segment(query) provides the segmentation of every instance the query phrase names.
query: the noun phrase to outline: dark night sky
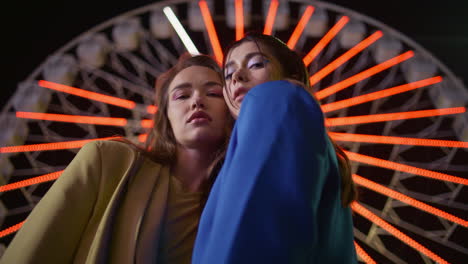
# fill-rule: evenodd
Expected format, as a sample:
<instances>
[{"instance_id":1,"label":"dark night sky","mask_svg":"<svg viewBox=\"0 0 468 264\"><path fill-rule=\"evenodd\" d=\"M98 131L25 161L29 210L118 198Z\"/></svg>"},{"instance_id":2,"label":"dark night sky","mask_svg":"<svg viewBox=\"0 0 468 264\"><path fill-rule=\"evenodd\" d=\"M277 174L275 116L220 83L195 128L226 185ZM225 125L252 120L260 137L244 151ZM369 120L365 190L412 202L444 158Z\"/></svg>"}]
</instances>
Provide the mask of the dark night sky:
<instances>
[{"instance_id":1,"label":"dark night sky","mask_svg":"<svg viewBox=\"0 0 468 264\"><path fill-rule=\"evenodd\" d=\"M22 81L52 53L80 34L105 21L125 12L155 2L146 0L132 0L98 1L94 0L68 1L49 0L45 1L13 1L2 7L2 58L1 63L2 69L1 105L5 103L15 90L18 82ZM349 8L374 18L401 32L416 41L431 52L451 69L458 76L468 83L468 68L463 63L468 60L468 1L460 0L435 1L407 0L379 1L375 0L335 0L330 2Z\"/></svg>"}]
</instances>

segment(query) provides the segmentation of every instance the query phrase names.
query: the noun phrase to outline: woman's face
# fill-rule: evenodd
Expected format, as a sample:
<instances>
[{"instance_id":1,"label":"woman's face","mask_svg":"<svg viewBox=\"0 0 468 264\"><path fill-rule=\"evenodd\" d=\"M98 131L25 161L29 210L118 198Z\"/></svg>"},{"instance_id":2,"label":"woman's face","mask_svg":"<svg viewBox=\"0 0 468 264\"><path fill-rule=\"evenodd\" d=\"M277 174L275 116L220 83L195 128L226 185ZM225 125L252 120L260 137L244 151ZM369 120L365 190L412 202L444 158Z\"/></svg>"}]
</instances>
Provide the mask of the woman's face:
<instances>
[{"instance_id":1,"label":"woman's face","mask_svg":"<svg viewBox=\"0 0 468 264\"><path fill-rule=\"evenodd\" d=\"M222 83L220 76L213 70L209 68L201 66L191 66L179 72L171 82L168 89L168 103L167 112L168 118L178 145L188 148L217 148L224 140L226 132L228 109L223 98Z\"/></svg>"},{"instance_id":2,"label":"woman's face","mask_svg":"<svg viewBox=\"0 0 468 264\"><path fill-rule=\"evenodd\" d=\"M258 45L254 42L248 41L232 49L231 50L226 61L225 68L225 83L224 96L232 114L236 119L240 110L241 104L245 95L250 89L259 84L269 81L281 79L281 69L278 62L271 56L263 52L265 49L260 50Z\"/></svg>"}]
</instances>

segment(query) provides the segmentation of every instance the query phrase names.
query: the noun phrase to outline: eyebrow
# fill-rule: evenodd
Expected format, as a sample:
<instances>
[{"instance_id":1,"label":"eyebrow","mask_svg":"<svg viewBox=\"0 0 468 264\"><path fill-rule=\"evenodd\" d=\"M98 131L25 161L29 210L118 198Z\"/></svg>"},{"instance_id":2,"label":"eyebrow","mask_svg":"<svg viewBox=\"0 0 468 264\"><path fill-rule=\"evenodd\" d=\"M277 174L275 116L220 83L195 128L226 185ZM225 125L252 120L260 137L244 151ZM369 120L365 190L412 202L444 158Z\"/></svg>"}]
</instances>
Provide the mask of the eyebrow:
<instances>
[{"instance_id":1,"label":"eyebrow","mask_svg":"<svg viewBox=\"0 0 468 264\"><path fill-rule=\"evenodd\" d=\"M216 85L221 86L223 85L219 82L211 81L209 81L205 83L204 86L218 86Z\"/></svg>"},{"instance_id":2,"label":"eyebrow","mask_svg":"<svg viewBox=\"0 0 468 264\"><path fill-rule=\"evenodd\" d=\"M185 82L180 84L179 84L173 88L172 87L171 92L176 91L174 90L188 89L192 87L191 83L187 82Z\"/></svg>"},{"instance_id":3,"label":"eyebrow","mask_svg":"<svg viewBox=\"0 0 468 264\"><path fill-rule=\"evenodd\" d=\"M248 60L253 57L259 55L266 57L268 57L265 54L259 51L255 52L253 52L249 53L245 56L243 60ZM231 60L232 61L227 62L225 65L225 69L226 69L234 64L235 64L235 62Z\"/></svg>"},{"instance_id":4,"label":"eyebrow","mask_svg":"<svg viewBox=\"0 0 468 264\"><path fill-rule=\"evenodd\" d=\"M179 84L173 88L172 88L170 92L173 92L177 90L181 90L188 89L192 88L192 84L188 82L184 82L184 83ZM207 87L216 86L221 86L223 85L219 82L212 81L208 81L203 84L203 86Z\"/></svg>"}]
</instances>

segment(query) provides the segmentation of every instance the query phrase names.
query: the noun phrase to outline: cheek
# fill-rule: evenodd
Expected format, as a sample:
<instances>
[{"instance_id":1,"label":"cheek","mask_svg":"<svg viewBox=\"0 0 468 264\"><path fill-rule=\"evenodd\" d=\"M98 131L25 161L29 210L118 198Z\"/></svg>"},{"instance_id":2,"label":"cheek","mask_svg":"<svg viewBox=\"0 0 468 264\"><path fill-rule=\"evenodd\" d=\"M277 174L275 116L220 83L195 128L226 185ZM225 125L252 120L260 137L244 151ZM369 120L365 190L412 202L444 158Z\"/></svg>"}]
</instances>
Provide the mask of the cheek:
<instances>
[{"instance_id":1,"label":"cheek","mask_svg":"<svg viewBox=\"0 0 468 264\"><path fill-rule=\"evenodd\" d=\"M180 106L179 107L172 105L168 104L167 114L169 122L173 129L177 127L182 117L181 113Z\"/></svg>"}]
</instances>

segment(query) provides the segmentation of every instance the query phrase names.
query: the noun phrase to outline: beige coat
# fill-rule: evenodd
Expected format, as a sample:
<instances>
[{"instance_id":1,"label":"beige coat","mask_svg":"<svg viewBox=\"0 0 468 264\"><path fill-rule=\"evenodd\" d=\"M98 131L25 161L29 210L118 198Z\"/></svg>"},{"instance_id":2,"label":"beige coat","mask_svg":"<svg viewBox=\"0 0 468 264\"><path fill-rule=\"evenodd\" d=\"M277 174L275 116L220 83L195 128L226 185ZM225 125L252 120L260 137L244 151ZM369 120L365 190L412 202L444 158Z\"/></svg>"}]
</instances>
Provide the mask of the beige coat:
<instances>
[{"instance_id":1,"label":"beige coat","mask_svg":"<svg viewBox=\"0 0 468 264\"><path fill-rule=\"evenodd\" d=\"M24 225L10 244L0 262L1 264L44 263L156 263L160 230L167 202L167 196L169 185L169 169L144 157L140 166L134 166L140 154L124 143L111 141L97 141L85 145L32 212ZM137 173L132 179L130 171L139 168Z\"/></svg>"}]
</instances>

